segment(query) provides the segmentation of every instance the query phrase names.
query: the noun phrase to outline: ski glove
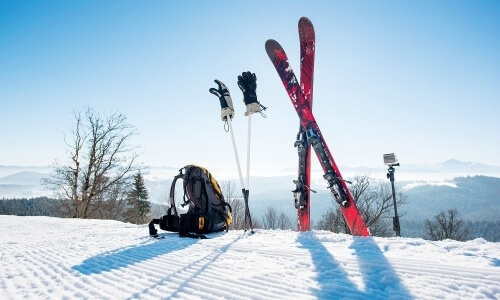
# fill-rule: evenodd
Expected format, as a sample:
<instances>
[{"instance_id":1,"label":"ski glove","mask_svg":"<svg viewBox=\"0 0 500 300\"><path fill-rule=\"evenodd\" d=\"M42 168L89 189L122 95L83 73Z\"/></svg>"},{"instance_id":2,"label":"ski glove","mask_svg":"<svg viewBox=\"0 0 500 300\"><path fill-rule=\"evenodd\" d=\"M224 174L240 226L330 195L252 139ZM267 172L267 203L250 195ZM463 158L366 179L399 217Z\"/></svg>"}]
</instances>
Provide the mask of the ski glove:
<instances>
[{"instance_id":1,"label":"ski glove","mask_svg":"<svg viewBox=\"0 0 500 300\"><path fill-rule=\"evenodd\" d=\"M234 115L234 110L231 96L229 91L225 85L225 84L220 81L216 79L216 80L213 81L218 84L218 89L214 88L209 88L209 92L215 95L219 98L221 106L221 117L222 121L227 121L227 116L229 116L231 120L233 119Z\"/></svg>"},{"instance_id":2,"label":"ski glove","mask_svg":"<svg viewBox=\"0 0 500 300\"><path fill-rule=\"evenodd\" d=\"M244 97L244 102L246 106L246 111L245 116L258 112L262 112L262 105L258 102L256 92L257 85L256 82L257 79L255 74L248 71L249 72L244 72L238 76L238 85L243 93Z\"/></svg>"}]
</instances>

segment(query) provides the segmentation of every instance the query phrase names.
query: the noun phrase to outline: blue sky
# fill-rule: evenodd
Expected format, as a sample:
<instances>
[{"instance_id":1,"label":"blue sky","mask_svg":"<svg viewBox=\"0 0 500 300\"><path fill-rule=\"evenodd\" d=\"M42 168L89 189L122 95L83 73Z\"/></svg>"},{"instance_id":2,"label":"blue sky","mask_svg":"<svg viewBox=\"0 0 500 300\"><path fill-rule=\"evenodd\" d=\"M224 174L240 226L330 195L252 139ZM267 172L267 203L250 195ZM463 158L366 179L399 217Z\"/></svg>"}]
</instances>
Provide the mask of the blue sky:
<instances>
[{"instance_id":1,"label":"blue sky","mask_svg":"<svg viewBox=\"0 0 500 300\"><path fill-rule=\"evenodd\" d=\"M230 135L223 130L218 99L208 92L215 78L225 82L232 95L236 111L233 125L242 168L246 166L247 121L236 77L244 71L257 73L259 101L268 107L266 119L256 115L252 117L251 150L251 174L271 174L296 167L297 155L293 145L299 121L264 48L265 40L272 38L280 42L286 51L297 74L299 65L298 21L301 16L310 17L316 29L316 56L313 111L338 165L359 166L383 165L382 153L395 152L401 163L438 163L451 158L500 166L500 1L308 1L210 1L0 1L0 165L48 165L66 158L63 132L69 132L74 111L87 105L101 112L117 111L125 114L140 133L133 142L142 147L142 160L146 165L180 167L189 163L196 163L215 170L235 170Z\"/></svg>"}]
</instances>

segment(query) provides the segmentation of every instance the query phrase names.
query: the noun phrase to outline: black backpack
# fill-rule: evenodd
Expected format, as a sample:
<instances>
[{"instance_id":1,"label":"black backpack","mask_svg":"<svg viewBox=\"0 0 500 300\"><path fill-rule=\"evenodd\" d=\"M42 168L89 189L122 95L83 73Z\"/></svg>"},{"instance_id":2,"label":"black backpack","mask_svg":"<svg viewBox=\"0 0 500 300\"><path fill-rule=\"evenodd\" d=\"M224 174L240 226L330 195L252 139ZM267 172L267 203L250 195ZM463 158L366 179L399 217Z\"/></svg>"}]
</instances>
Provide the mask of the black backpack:
<instances>
[{"instance_id":1,"label":"black backpack","mask_svg":"<svg viewBox=\"0 0 500 300\"><path fill-rule=\"evenodd\" d=\"M193 165L187 165L179 171L178 175L174 177L170 190L169 198L170 206L167 211L167 215L165 215L159 219L153 219L149 224L149 231L151 236L157 237L157 230L153 224L159 224L161 230L175 232L179 232L179 236L183 236L205 238L203 234L227 230L232 221L231 208L229 204L225 202L219 184L205 168ZM175 202L175 188L177 180L183 178L183 187L184 193L182 207L188 206L187 212L183 214L178 214Z\"/></svg>"}]
</instances>

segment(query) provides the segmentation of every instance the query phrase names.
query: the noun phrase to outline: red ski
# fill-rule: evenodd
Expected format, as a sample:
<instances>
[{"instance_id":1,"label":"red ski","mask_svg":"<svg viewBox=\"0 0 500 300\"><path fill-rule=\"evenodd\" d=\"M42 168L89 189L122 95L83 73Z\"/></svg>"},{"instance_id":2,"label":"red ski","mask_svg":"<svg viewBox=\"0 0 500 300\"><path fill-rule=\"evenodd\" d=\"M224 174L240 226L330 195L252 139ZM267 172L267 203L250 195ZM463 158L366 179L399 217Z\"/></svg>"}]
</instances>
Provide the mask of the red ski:
<instances>
[{"instance_id":1,"label":"red ski","mask_svg":"<svg viewBox=\"0 0 500 300\"><path fill-rule=\"evenodd\" d=\"M298 179L294 181L296 188L293 192L294 194L295 206L297 209L297 227L298 231L310 231L310 175L311 153L311 148L307 141L305 128L299 123L299 130L295 144L298 151L299 160L298 169ZM313 90L314 60L315 50L315 32L311 21L307 17L303 17L298 21L298 26L300 45L300 85L304 94L305 99L309 104L312 110Z\"/></svg>"},{"instance_id":2,"label":"red ski","mask_svg":"<svg viewBox=\"0 0 500 300\"><path fill-rule=\"evenodd\" d=\"M327 180L329 189L332 196L339 204L344 217L349 228L352 234L358 236L369 236L370 232L353 199L330 152L312 112L310 104L293 71L289 64L288 58L285 52L279 43L274 40L267 40L265 47L268 55L276 69L299 117L301 125L306 131L307 144L313 147L325 173L323 177Z\"/></svg>"}]
</instances>

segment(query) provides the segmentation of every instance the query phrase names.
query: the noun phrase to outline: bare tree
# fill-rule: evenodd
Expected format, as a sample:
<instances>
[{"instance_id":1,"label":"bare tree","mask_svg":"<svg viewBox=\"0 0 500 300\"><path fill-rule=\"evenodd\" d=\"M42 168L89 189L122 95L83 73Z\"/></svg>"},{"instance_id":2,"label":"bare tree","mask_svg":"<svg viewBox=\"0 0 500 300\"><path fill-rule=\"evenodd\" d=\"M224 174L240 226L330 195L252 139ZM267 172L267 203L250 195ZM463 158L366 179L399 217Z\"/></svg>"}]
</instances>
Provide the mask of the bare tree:
<instances>
[{"instance_id":1,"label":"bare tree","mask_svg":"<svg viewBox=\"0 0 500 300\"><path fill-rule=\"evenodd\" d=\"M276 229L278 228L277 223L278 225L278 214L276 210L272 207L268 207L267 211L266 212L262 218L263 227L266 229Z\"/></svg>"},{"instance_id":2,"label":"bare tree","mask_svg":"<svg viewBox=\"0 0 500 300\"><path fill-rule=\"evenodd\" d=\"M465 220L457 218L459 212L455 209L451 209L447 211L447 213L443 211L434 217L434 221L426 220L425 223L427 238L436 241L438 240L451 239L459 241L464 241L469 238L470 232L466 225Z\"/></svg>"},{"instance_id":3,"label":"bare tree","mask_svg":"<svg viewBox=\"0 0 500 300\"><path fill-rule=\"evenodd\" d=\"M268 229L280 229L284 230L287 229L291 229L292 225L292 223L290 219L283 213L279 214L274 208L269 206L266 212L262 218L262 224L263 228Z\"/></svg>"},{"instance_id":4,"label":"bare tree","mask_svg":"<svg viewBox=\"0 0 500 300\"><path fill-rule=\"evenodd\" d=\"M225 200L231 207L232 211L232 223L230 226L231 229L237 230L246 228L245 223L245 212L244 201L242 197L241 191L237 190L233 181L221 181L221 190Z\"/></svg>"},{"instance_id":5,"label":"bare tree","mask_svg":"<svg viewBox=\"0 0 500 300\"><path fill-rule=\"evenodd\" d=\"M278 218L278 220L277 225L279 229L286 230L291 230L292 228L292 222L288 216L283 213L281 213Z\"/></svg>"},{"instance_id":6,"label":"bare tree","mask_svg":"<svg viewBox=\"0 0 500 300\"><path fill-rule=\"evenodd\" d=\"M336 233L343 233L347 232L346 229L346 223L341 212L338 206L335 208L331 208L323 215L322 219L318 222L317 229L325 230L330 231Z\"/></svg>"},{"instance_id":7,"label":"bare tree","mask_svg":"<svg viewBox=\"0 0 500 300\"><path fill-rule=\"evenodd\" d=\"M126 117L119 113L113 113L107 116L103 116L88 107L74 113L75 121L69 136L65 135L65 141L69 158L66 163L56 163L54 170L56 175L44 179L44 184L55 190L60 200L69 200L72 217L81 218L88 218L100 210L105 210L111 195L123 194L129 187L133 174L139 169L137 163L137 148L129 144L131 139L136 133L135 127L127 123Z\"/></svg>"},{"instance_id":8,"label":"bare tree","mask_svg":"<svg viewBox=\"0 0 500 300\"><path fill-rule=\"evenodd\" d=\"M371 184L375 180L367 175L362 175L360 176L355 176L353 183L350 187L350 190L363 217L367 225L370 229L371 234L377 236L390 236L392 232L392 222L391 213L393 213L393 206L392 189L389 184L381 182L375 187ZM398 207L406 203L407 197L400 191L396 189L396 204Z\"/></svg>"},{"instance_id":9,"label":"bare tree","mask_svg":"<svg viewBox=\"0 0 500 300\"><path fill-rule=\"evenodd\" d=\"M354 178L353 182L349 187L350 191L359 210L362 215L365 222L370 229L371 234L375 236L387 236L391 235L392 229L391 214L393 210L392 188L387 183L380 183L374 187L374 181L369 175L359 175ZM349 230L340 210L337 205L336 209L332 209L325 214L318 224L317 228L337 232L349 233ZM397 191L396 202L398 206L403 205L406 201L407 197L401 191Z\"/></svg>"},{"instance_id":10,"label":"bare tree","mask_svg":"<svg viewBox=\"0 0 500 300\"><path fill-rule=\"evenodd\" d=\"M96 219L104 219L123 220L123 215L125 211L126 207L126 194L124 190L119 186L115 186L104 194L96 195L95 199L91 204L90 213L88 217Z\"/></svg>"},{"instance_id":11,"label":"bare tree","mask_svg":"<svg viewBox=\"0 0 500 300\"><path fill-rule=\"evenodd\" d=\"M247 230L248 226L245 222L245 206L244 201L241 190L237 189L233 181L220 181L220 185L222 193L226 202L231 206L232 210L232 223L230 226L230 230ZM252 218L252 224L254 229L263 228L259 220Z\"/></svg>"}]
</instances>

